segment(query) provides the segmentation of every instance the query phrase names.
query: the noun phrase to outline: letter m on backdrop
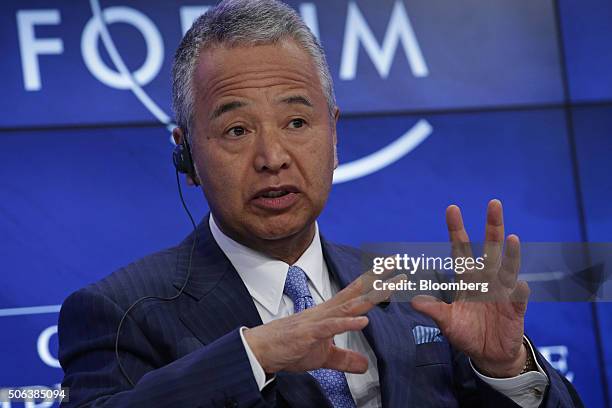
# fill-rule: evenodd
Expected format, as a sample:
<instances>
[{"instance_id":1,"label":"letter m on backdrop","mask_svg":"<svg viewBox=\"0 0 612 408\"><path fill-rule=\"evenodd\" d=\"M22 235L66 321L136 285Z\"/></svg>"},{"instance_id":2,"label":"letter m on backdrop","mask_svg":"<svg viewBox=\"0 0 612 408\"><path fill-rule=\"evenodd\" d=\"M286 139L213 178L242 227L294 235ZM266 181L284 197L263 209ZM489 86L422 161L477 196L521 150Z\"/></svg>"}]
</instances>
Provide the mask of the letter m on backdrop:
<instances>
[{"instance_id":1,"label":"letter m on backdrop","mask_svg":"<svg viewBox=\"0 0 612 408\"><path fill-rule=\"evenodd\" d=\"M350 1L348 8L340 70L340 80L353 80L356 75L359 46L360 42L372 61L379 74L383 78L387 78L391 67L398 44L401 42L413 74L416 77L426 77L429 72L404 5L402 1L396 1L393 8L391 17L381 47L378 43L356 3Z\"/></svg>"}]
</instances>

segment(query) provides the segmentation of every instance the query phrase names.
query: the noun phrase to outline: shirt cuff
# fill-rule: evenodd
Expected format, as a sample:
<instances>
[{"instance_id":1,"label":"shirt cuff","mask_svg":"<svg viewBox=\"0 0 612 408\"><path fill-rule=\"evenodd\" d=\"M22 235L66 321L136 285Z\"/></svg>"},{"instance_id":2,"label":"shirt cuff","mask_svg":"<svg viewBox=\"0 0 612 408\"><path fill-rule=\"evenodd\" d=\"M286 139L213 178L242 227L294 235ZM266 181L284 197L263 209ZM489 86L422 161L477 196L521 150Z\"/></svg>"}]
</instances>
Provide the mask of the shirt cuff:
<instances>
[{"instance_id":1,"label":"shirt cuff","mask_svg":"<svg viewBox=\"0 0 612 408\"><path fill-rule=\"evenodd\" d=\"M248 327L244 326L240 328L240 336L253 372L254 377L260 392L269 384L275 379L275 375L266 381L266 375L262 367L256 358L245 338L243 332Z\"/></svg>"},{"instance_id":2,"label":"shirt cuff","mask_svg":"<svg viewBox=\"0 0 612 408\"><path fill-rule=\"evenodd\" d=\"M545 390L549 383L549 379L540 365L537 360L532 346L528 339L525 337L526 342L529 346L529 351L537 367L537 371L532 371L510 378L494 378L483 375L475 368L470 359L470 364L473 370L480 379L497 391L503 394L521 407L530 408L537 408L541 403L543 399Z\"/></svg>"}]
</instances>

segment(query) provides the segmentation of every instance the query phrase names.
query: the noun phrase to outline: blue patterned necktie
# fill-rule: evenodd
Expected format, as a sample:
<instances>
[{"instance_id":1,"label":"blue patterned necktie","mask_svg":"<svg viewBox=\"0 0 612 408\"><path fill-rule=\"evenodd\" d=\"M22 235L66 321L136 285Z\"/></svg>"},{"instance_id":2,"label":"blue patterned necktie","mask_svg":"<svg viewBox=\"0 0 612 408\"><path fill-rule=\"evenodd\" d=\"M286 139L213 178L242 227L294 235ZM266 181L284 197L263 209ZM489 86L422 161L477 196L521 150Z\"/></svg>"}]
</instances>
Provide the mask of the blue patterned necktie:
<instances>
[{"instance_id":1,"label":"blue patterned necktie","mask_svg":"<svg viewBox=\"0 0 612 408\"><path fill-rule=\"evenodd\" d=\"M355 408L355 404L349 389L345 374L336 370L322 368L309 372L319 383L334 407L335 408ZM287 275L284 288L284 293L293 301L295 314L315 305L307 284L307 278L303 270L296 266L290 266Z\"/></svg>"}]
</instances>

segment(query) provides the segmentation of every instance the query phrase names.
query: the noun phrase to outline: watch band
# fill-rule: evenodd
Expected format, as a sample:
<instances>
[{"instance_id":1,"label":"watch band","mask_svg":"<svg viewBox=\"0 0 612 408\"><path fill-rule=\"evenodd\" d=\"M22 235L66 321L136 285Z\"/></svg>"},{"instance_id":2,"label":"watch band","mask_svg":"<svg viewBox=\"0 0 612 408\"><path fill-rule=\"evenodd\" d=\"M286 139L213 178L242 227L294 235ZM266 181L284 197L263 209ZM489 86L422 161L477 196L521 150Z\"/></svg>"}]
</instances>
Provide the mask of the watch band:
<instances>
[{"instance_id":1,"label":"watch band","mask_svg":"<svg viewBox=\"0 0 612 408\"><path fill-rule=\"evenodd\" d=\"M523 369L519 375L532 371L537 371L537 368L531 347L526 339L524 337L523 342L523 344L525 348L526 352L526 360Z\"/></svg>"}]
</instances>

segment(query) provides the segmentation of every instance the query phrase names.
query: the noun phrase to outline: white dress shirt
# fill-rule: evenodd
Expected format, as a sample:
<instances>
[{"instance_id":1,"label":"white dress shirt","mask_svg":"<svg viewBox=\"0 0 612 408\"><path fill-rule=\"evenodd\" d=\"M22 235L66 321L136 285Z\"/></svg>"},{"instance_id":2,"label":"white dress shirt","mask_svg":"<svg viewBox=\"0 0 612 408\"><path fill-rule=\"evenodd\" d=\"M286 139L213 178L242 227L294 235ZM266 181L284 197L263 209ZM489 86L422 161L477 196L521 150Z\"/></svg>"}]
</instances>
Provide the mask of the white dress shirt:
<instances>
[{"instance_id":1,"label":"white dress shirt","mask_svg":"<svg viewBox=\"0 0 612 408\"><path fill-rule=\"evenodd\" d=\"M276 319L288 316L294 313L293 301L283 293L286 276L290 265L253 250L231 239L220 230L211 214L209 221L211 232L216 242L235 268L250 293L261 319L264 324ZM346 374L348 385L358 408L376 408L381 406L380 387L376 357L362 331L344 333L334 337L334 341L337 346L358 352L366 356L369 364L365 374ZM474 370L481 379L522 407L535 408L542 402L544 390L549 380L538 363L538 372L534 371L511 378L503 379L487 377ZM299 266L308 277L308 285L315 304L319 304L331 298L339 289L336 282L331 281L327 266L324 261L318 227L315 223L315 235L310 245L294 265ZM254 376L260 391L275 378L267 380L263 369L252 352L241 331L242 340L253 371Z\"/></svg>"}]
</instances>

